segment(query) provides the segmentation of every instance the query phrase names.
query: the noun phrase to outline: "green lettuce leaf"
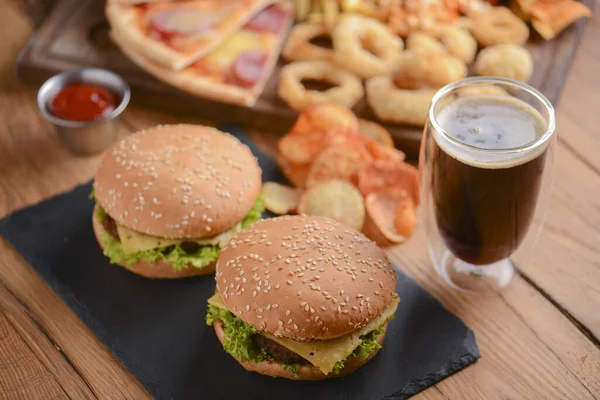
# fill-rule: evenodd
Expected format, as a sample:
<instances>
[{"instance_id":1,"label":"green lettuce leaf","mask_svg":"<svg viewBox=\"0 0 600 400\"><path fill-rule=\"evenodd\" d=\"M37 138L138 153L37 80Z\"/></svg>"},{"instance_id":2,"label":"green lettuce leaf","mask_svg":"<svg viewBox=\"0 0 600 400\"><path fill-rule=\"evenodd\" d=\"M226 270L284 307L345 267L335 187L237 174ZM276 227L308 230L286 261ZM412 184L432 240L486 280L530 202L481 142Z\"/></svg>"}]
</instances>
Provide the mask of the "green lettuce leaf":
<instances>
[{"instance_id":1,"label":"green lettuce leaf","mask_svg":"<svg viewBox=\"0 0 600 400\"><path fill-rule=\"evenodd\" d=\"M141 260L145 261L151 264L161 260L171 263L174 270L178 271L191 265L197 268L201 268L207 266L218 258L220 251L219 246L201 246L195 251L190 252L185 250L179 245L170 246L163 249L152 249L128 254L124 252L120 241L116 238L104 232L101 237L104 247L105 245L104 253L109 259L112 264L120 264L133 265Z\"/></svg>"},{"instance_id":2,"label":"green lettuce leaf","mask_svg":"<svg viewBox=\"0 0 600 400\"><path fill-rule=\"evenodd\" d=\"M107 214L103 208L99 206L98 207L96 210L96 216L99 222L103 223L105 221Z\"/></svg>"},{"instance_id":3,"label":"green lettuce leaf","mask_svg":"<svg viewBox=\"0 0 600 400\"><path fill-rule=\"evenodd\" d=\"M265 210L265 207L263 199L262 193L260 193L256 201L251 209L242 221L242 229L244 229L256 222L262 218L262 214Z\"/></svg>"},{"instance_id":4,"label":"green lettuce leaf","mask_svg":"<svg viewBox=\"0 0 600 400\"><path fill-rule=\"evenodd\" d=\"M185 268L190 264L197 268L202 268L208 265L217 259L220 252L219 245L208 245L200 246L197 250L192 252L184 250L180 245L170 246L160 249L153 249L127 254L123 251L121 243L118 239L104 232L101 238L104 246L105 246L104 253L109 259L112 264L120 264L133 265L141 260L145 261L151 264L161 260L171 263L175 271ZM242 229L249 226L260 219L265 208L262 196L259 196L252 208L242 221ZM107 213L97 202L98 206L96 216L101 223L105 220ZM94 194L92 190L90 197L92 198Z\"/></svg>"},{"instance_id":5,"label":"green lettuce leaf","mask_svg":"<svg viewBox=\"0 0 600 400\"><path fill-rule=\"evenodd\" d=\"M283 369L293 374L293 375L298 376L299 374L300 368L300 364L283 364Z\"/></svg>"},{"instance_id":6,"label":"green lettuce leaf","mask_svg":"<svg viewBox=\"0 0 600 400\"><path fill-rule=\"evenodd\" d=\"M268 359L273 359L266 351L255 344L252 340L252 336L259 333L257 329L245 322L228 311L209 304L206 319L208 326L213 325L215 321L222 321L224 325L225 335L227 338L224 345L225 351L231 355L244 361L251 361L258 362ZM344 360L338 361L334 367L333 371L336 375L341 371L348 360L353 357L358 356L364 359L368 358L372 353L382 347L377 341L377 338L385 332L383 325L363 336L360 345ZM299 373L300 364L284 364L282 368L296 375Z\"/></svg>"},{"instance_id":7,"label":"green lettuce leaf","mask_svg":"<svg viewBox=\"0 0 600 400\"><path fill-rule=\"evenodd\" d=\"M103 223L107 215L107 214L103 208L96 202L96 207L97 205L96 213L97 220ZM92 189L88 197L89 199L94 200L95 200L95 191L93 186Z\"/></svg>"},{"instance_id":8,"label":"green lettuce leaf","mask_svg":"<svg viewBox=\"0 0 600 400\"><path fill-rule=\"evenodd\" d=\"M357 356L361 357L363 360L367 358L375 351L383 347L377 342L377 338L385 332L384 327L385 324L370 332L366 335L362 337L362 340L358 347L353 351L353 353L344 360L338 361L333 368L333 373L338 374L344 367L346 362L351 358Z\"/></svg>"},{"instance_id":9,"label":"green lettuce leaf","mask_svg":"<svg viewBox=\"0 0 600 400\"><path fill-rule=\"evenodd\" d=\"M214 324L215 321L222 321L224 326L224 331L226 338L223 346L226 352L234 357L239 358L242 362L252 361L257 363L267 359L272 359L265 350L254 344L251 337L259 332L255 328L235 316L231 312L208 304L208 311L206 317L206 321L209 326Z\"/></svg>"}]
</instances>

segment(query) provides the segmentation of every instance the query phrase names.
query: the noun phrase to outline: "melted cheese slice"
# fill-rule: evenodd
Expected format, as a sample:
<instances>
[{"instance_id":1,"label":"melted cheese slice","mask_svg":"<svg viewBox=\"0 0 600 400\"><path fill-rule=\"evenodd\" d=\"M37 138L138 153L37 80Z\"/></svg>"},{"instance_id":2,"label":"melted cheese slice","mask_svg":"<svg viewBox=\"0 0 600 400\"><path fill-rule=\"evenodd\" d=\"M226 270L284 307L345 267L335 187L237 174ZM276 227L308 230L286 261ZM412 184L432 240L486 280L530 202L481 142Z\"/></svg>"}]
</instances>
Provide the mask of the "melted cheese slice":
<instances>
[{"instance_id":1,"label":"melted cheese slice","mask_svg":"<svg viewBox=\"0 0 600 400\"><path fill-rule=\"evenodd\" d=\"M168 239L146 235L132 230L121 225L117 224L117 229L123 250L127 254L148 250L167 247L173 245L179 244L183 242L194 242L200 245L219 245L219 247L224 247L231 237L242 230L240 222L231 229L211 238L191 239Z\"/></svg>"},{"instance_id":2,"label":"melted cheese slice","mask_svg":"<svg viewBox=\"0 0 600 400\"><path fill-rule=\"evenodd\" d=\"M304 358L325 374L330 373L337 362L346 359L361 343L361 337L378 328L394 315L400 301L399 297L394 296L390 305L383 313L360 329L338 338L326 340L301 342L275 336L265 332L260 332L260 334L281 345ZM229 310L218 293L215 293L207 302L216 307Z\"/></svg>"},{"instance_id":3,"label":"melted cheese slice","mask_svg":"<svg viewBox=\"0 0 600 400\"><path fill-rule=\"evenodd\" d=\"M241 29L223 42L220 46L206 56L205 56L204 61L226 67L232 65L241 53L259 49L264 49L260 34L254 31Z\"/></svg>"},{"instance_id":4,"label":"melted cheese slice","mask_svg":"<svg viewBox=\"0 0 600 400\"><path fill-rule=\"evenodd\" d=\"M215 13L202 10L187 10L184 12L176 12L164 19L163 25L166 30L185 33L193 33L206 24L218 20L215 15Z\"/></svg>"}]
</instances>

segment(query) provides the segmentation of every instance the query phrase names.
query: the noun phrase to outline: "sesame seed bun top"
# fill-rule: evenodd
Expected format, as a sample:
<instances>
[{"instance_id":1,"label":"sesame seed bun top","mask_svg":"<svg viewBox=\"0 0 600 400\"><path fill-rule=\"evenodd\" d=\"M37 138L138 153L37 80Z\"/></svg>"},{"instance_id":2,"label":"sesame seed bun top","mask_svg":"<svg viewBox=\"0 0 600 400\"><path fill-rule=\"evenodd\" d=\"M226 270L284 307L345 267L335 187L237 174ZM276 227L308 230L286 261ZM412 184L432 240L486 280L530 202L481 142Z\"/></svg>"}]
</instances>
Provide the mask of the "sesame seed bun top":
<instances>
[{"instance_id":1,"label":"sesame seed bun top","mask_svg":"<svg viewBox=\"0 0 600 400\"><path fill-rule=\"evenodd\" d=\"M262 331L296 340L324 340L342 336L360 328L378 316L389 307L395 290L396 275L385 253L371 241L357 231L327 218L301 215L275 218L260 221L234 236L222 250L218 260L216 278L218 291L228 308L238 317Z\"/></svg>"},{"instance_id":2,"label":"sesame seed bun top","mask_svg":"<svg viewBox=\"0 0 600 400\"><path fill-rule=\"evenodd\" d=\"M97 201L111 217L127 228L153 236L169 238L194 238L211 237L229 229L242 220L255 203L261 189L261 171L249 148L234 137L210 127L190 125L166 125L148 129L127 137L114 145L107 151L97 171L94 186Z\"/></svg>"}]
</instances>

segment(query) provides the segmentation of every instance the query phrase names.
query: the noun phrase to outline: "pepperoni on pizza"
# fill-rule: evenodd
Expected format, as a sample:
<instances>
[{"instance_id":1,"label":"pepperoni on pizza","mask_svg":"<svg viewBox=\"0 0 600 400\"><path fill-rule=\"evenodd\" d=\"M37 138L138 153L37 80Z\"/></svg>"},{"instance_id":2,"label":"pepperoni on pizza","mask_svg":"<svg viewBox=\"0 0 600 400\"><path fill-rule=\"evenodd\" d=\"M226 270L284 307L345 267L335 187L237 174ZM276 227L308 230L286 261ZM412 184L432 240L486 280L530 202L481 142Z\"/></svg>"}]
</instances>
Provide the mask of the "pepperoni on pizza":
<instances>
[{"instance_id":1,"label":"pepperoni on pizza","mask_svg":"<svg viewBox=\"0 0 600 400\"><path fill-rule=\"evenodd\" d=\"M112 0L107 3L106 14L112 30L112 34L133 51L151 60L168 68L178 70L185 68L208 53L252 18L257 12L273 2L273 0L200 0L182 2L168 1L155 1L138 4L124 4L124 0Z\"/></svg>"},{"instance_id":2,"label":"pepperoni on pizza","mask_svg":"<svg viewBox=\"0 0 600 400\"><path fill-rule=\"evenodd\" d=\"M224 102L253 106L260 95L277 62L283 42L293 21L292 10L288 2L278 2L265 8L257 14L240 29L228 37L215 49L181 71L175 71L158 64L132 46L113 31L111 34L115 42L130 59L156 77L182 90L201 96Z\"/></svg>"}]
</instances>

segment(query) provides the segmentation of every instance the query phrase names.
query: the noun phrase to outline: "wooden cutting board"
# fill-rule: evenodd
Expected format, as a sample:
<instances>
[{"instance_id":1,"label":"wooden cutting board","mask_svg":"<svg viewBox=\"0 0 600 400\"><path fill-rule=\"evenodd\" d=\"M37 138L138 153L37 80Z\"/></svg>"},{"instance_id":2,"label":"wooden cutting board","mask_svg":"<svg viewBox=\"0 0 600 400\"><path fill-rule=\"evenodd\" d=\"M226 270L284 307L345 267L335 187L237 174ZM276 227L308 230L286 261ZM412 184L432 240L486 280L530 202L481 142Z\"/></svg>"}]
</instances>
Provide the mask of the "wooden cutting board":
<instances>
[{"instance_id":1,"label":"wooden cutting board","mask_svg":"<svg viewBox=\"0 0 600 400\"><path fill-rule=\"evenodd\" d=\"M60 0L53 11L23 49L17 61L16 72L20 79L38 85L57 72L94 66L110 69L124 77L131 86L133 92L132 101L166 110L203 115L214 119L220 116L229 121L279 133L287 132L298 115L277 97L276 91L280 65L274 72L257 104L251 108L222 103L189 95L163 83L144 72L125 57L110 41L108 34L109 27L104 17L104 2L99 0ZM553 104L557 102L586 21L582 19L567 29L556 40L544 41L537 36L527 45L533 53L535 68L530 84L542 91ZM384 124L393 136L398 147L412 157L417 158L422 130L414 127ZM364 100L354 108L360 117L378 121ZM589 6L592 0L583 0Z\"/></svg>"}]
</instances>

